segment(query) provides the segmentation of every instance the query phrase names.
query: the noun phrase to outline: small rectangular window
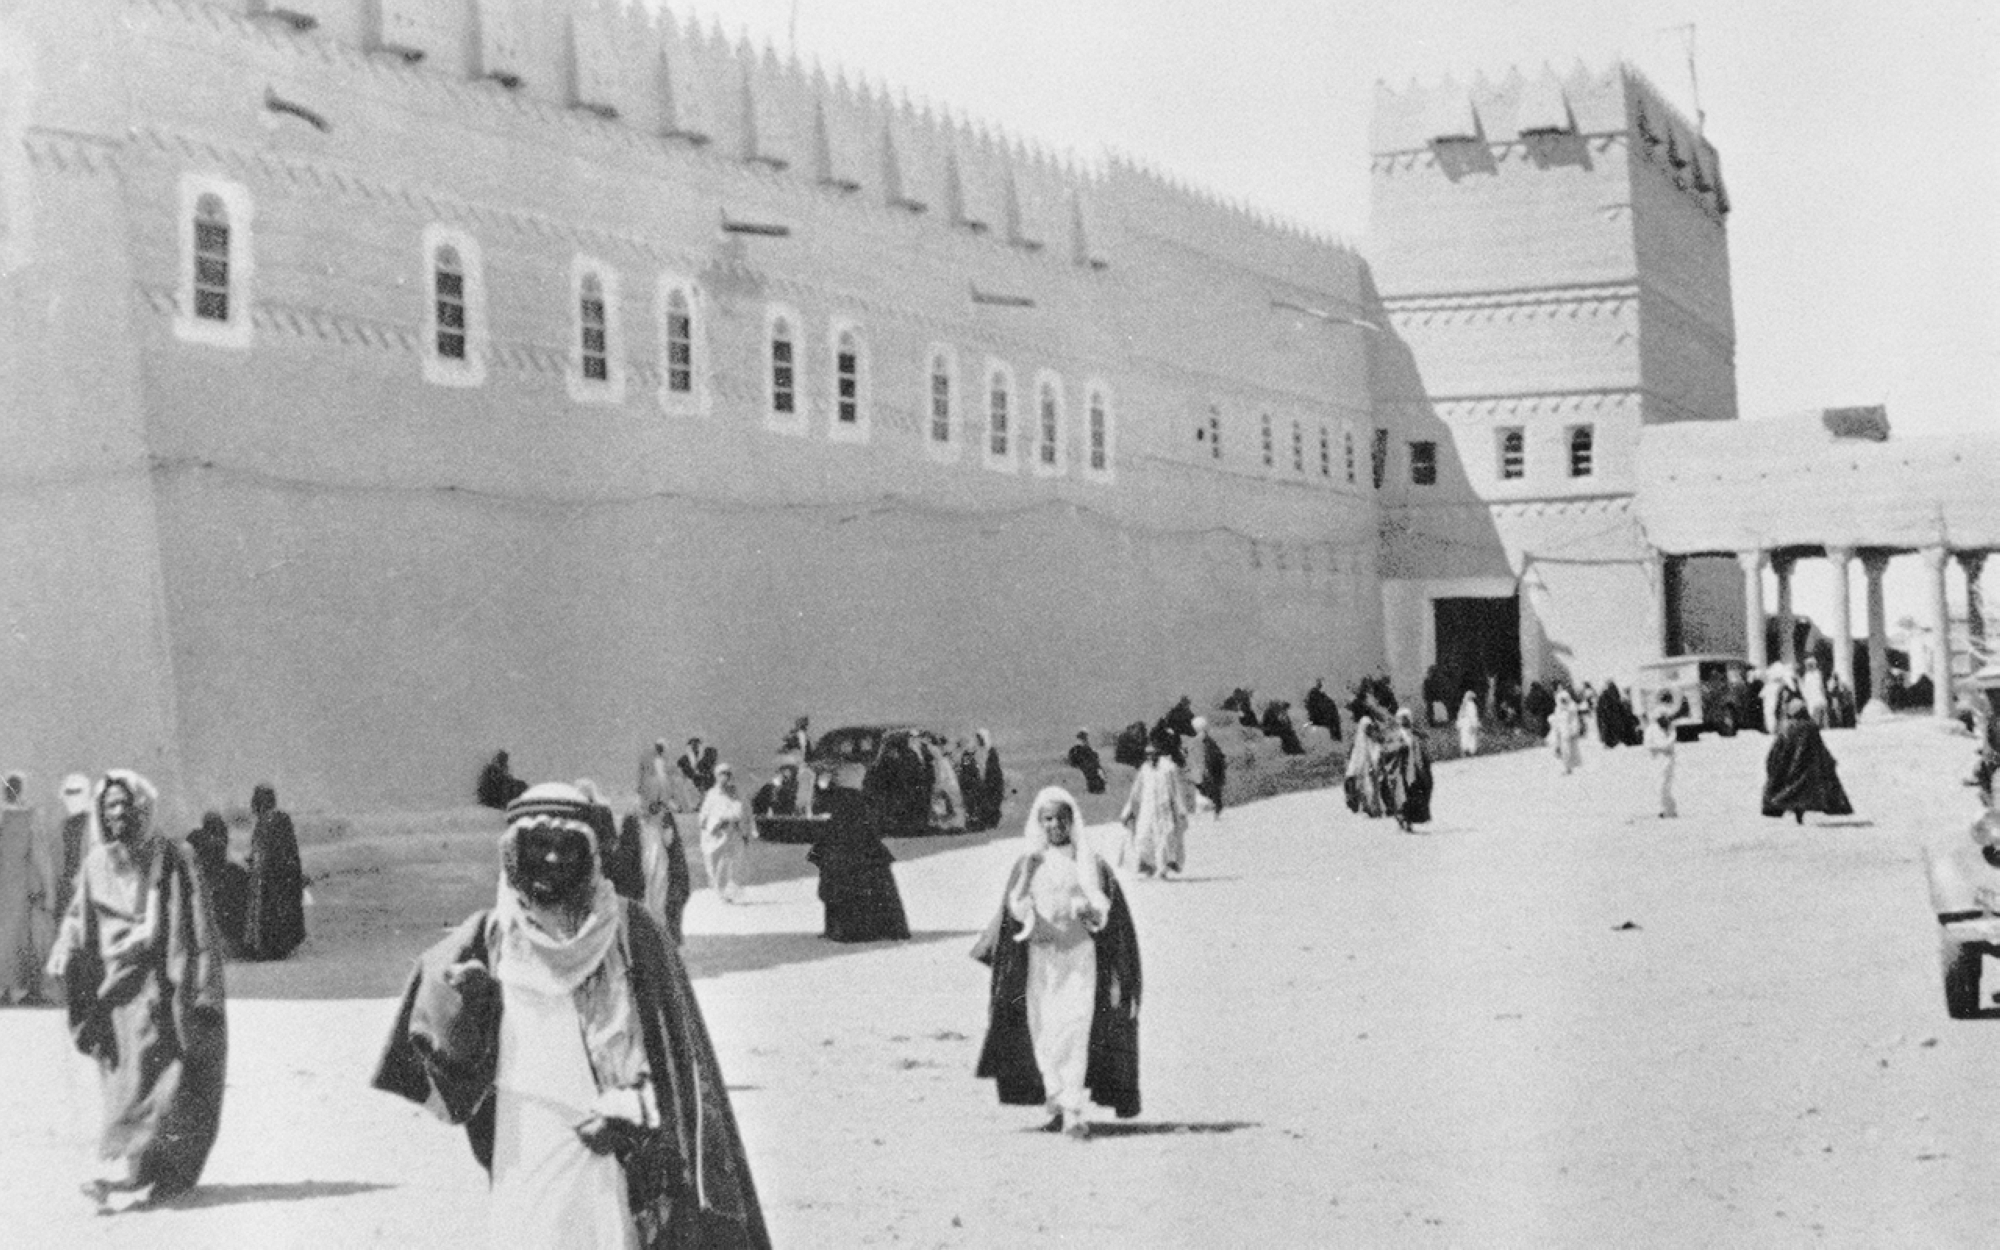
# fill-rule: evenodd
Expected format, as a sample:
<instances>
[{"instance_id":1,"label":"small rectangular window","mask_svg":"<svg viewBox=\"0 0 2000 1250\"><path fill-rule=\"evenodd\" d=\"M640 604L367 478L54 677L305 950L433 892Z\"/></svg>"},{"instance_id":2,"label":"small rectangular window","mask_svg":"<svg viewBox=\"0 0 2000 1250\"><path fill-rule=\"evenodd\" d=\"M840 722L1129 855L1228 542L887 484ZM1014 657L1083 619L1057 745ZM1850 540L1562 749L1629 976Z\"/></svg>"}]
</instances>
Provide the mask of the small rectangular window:
<instances>
[{"instance_id":1,"label":"small rectangular window","mask_svg":"<svg viewBox=\"0 0 2000 1250\"><path fill-rule=\"evenodd\" d=\"M853 350L845 350L838 353L836 359L837 383L837 419L845 424L856 424L858 420L858 357Z\"/></svg>"},{"instance_id":2,"label":"small rectangular window","mask_svg":"<svg viewBox=\"0 0 2000 1250\"><path fill-rule=\"evenodd\" d=\"M1223 459L1222 425L1219 410L1211 408L1208 420L1209 448L1212 459L1219 460Z\"/></svg>"},{"instance_id":3,"label":"small rectangular window","mask_svg":"<svg viewBox=\"0 0 2000 1250\"><path fill-rule=\"evenodd\" d=\"M1569 473L1572 478L1591 477L1594 471L1594 431L1591 425L1582 425L1571 428L1569 432Z\"/></svg>"},{"instance_id":4,"label":"small rectangular window","mask_svg":"<svg viewBox=\"0 0 2000 1250\"><path fill-rule=\"evenodd\" d=\"M1414 440L1409 443L1411 484L1421 486L1434 486L1437 481L1437 443L1427 440Z\"/></svg>"},{"instance_id":5,"label":"small rectangular window","mask_svg":"<svg viewBox=\"0 0 2000 1250\"><path fill-rule=\"evenodd\" d=\"M1330 433L1326 426L1322 425L1319 429L1319 465L1322 478L1332 478L1332 467Z\"/></svg>"},{"instance_id":6,"label":"small rectangular window","mask_svg":"<svg viewBox=\"0 0 2000 1250\"><path fill-rule=\"evenodd\" d=\"M931 436L934 443L945 444L950 442L951 432L951 379L945 361L941 358L934 361L931 377Z\"/></svg>"},{"instance_id":7,"label":"small rectangular window","mask_svg":"<svg viewBox=\"0 0 2000 1250\"><path fill-rule=\"evenodd\" d=\"M1274 467L1275 461L1274 442L1271 417L1267 414L1261 414L1260 422L1262 463L1267 468Z\"/></svg>"},{"instance_id":8,"label":"small rectangular window","mask_svg":"<svg viewBox=\"0 0 2000 1250\"><path fill-rule=\"evenodd\" d=\"M1304 455L1304 446L1302 430L1299 422L1293 421L1291 428L1292 464L1295 472L1301 473L1305 472Z\"/></svg>"},{"instance_id":9,"label":"small rectangular window","mask_svg":"<svg viewBox=\"0 0 2000 1250\"><path fill-rule=\"evenodd\" d=\"M1498 430L1498 457L1499 477L1503 480L1521 480L1525 473L1525 436L1522 427L1508 427Z\"/></svg>"},{"instance_id":10,"label":"small rectangular window","mask_svg":"<svg viewBox=\"0 0 2000 1250\"><path fill-rule=\"evenodd\" d=\"M1343 432L1344 477L1347 483L1351 485L1357 483L1357 457L1354 433L1350 430Z\"/></svg>"}]
</instances>

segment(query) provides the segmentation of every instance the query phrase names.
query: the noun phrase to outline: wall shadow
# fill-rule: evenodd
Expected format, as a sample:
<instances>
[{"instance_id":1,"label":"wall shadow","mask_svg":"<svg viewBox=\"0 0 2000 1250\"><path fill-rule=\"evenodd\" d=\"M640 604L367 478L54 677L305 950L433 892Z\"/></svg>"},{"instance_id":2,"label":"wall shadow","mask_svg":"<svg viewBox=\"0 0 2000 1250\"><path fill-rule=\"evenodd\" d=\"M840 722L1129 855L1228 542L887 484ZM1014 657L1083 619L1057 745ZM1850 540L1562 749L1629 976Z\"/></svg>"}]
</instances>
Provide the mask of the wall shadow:
<instances>
[{"instance_id":1,"label":"wall shadow","mask_svg":"<svg viewBox=\"0 0 2000 1250\"><path fill-rule=\"evenodd\" d=\"M1224 1134L1263 1127L1260 1122L1231 1121L1199 1122L1166 1121L1162 1122L1115 1121L1111 1122L1093 1122L1090 1126L1090 1136L1096 1138L1136 1137L1162 1135Z\"/></svg>"},{"instance_id":2,"label":"wall shadow","mask_svg":"<svg viewBox=\"0 0 2000 1250\"><path fill-rule=\"evenodd\" d=\"M697 980L731 973L750 972L794 964L817 962L845 955L860 954L898 946L954 940L964 940L968 950L979 932L975 930L917 931L905 942L837 943L815 934L799 933L729 934L689 934L681 951L691 977Z\"/></svg>"},{"instance_id":3,"label":"wall shadow","mask_svg":"<svg viewBox=\"0 0 2000 1250\"><path fill-rule=\"evenodd\" d=\"M400 1187L387 1183L309 1180L296 1182L202 1185L171 1200L132 1208L134 1212L145 1210L190 1210L262 1202L291 1202L315 1199L344 1197Z\"/></svg>"}]
</instances>

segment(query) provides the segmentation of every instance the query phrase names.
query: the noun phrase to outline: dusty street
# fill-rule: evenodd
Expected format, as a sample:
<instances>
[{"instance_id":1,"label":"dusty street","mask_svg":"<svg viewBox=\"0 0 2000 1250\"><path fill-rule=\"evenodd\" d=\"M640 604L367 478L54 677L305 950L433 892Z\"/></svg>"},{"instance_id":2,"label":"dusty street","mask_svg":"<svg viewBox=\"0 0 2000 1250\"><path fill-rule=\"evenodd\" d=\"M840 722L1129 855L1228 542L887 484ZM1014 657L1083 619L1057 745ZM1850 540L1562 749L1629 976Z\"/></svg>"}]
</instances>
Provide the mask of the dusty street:
<instances>
[{"instance_id":1,"label":"dusty street","mask_svg":"<svg viewBox=\"0 0 2000 1250\"><path fill-rule=\"evenodd\" d=\"M1144 1115L1081 1144L1036 1133L1037 1111L1002 1108L970 1073L983 1024L984 971L966 953L997 901L1012 841L955 848L898 865L916 941L888 948L823 944L809 876L764 883L736 910L699 893L689 912L690 965L734 1095L772 1233L780 1246L1997 1244L2000 1194L1989 1189L2000 1133L2000 1024L1946 1018L1920 845L1961 835L1972 816L1969 740L1916 720L1828 736L1860 816L1798 827L1757 815L1762 735L1682 748L1680 821L1655 820L1646 758L1595 749L1568 779L1539 751L1441 765L1434 824L1420 837L1348 814L1333 790L1277 798L1196 823L1184 882L1127 882L1145 959ZM0 1217L10 1245L253 1246L460 1245L484 1229L483 1179L458 1133L365 1085L392 1006L386 998L259 997L249 975L232 981L230 1082L221 1138L198 1194L181 1208L96 1219L76 1190L95 1131L96 1087L50 1011L0 1012Z\"/></svg>"}]
</instances>

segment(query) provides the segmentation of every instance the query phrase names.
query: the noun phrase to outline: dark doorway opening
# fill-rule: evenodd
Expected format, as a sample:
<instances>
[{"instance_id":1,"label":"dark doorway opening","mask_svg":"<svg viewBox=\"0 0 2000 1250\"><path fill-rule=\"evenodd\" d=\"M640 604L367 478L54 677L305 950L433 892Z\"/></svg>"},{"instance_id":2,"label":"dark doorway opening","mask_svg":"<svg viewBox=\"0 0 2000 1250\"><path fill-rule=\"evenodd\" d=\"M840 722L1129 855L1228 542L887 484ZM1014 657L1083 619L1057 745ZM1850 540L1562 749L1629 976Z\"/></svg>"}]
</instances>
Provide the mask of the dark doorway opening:
<instances>
[{"instance_id":1,"label":"dark doorway opening","mask_svg":"<svg viewBox=\"0 0 2000 1250\"><path fill-rule=\"evenodd\" d=\"M1518 595L1498 598L1440 598L1433 601L1436 650L1434 701L1445 704L1448 715L1454 711L1465 690L1472 690L1484 711L1491 715L1493 691L1518 691L1521 674Z\"/></svg>"}]
</instances>

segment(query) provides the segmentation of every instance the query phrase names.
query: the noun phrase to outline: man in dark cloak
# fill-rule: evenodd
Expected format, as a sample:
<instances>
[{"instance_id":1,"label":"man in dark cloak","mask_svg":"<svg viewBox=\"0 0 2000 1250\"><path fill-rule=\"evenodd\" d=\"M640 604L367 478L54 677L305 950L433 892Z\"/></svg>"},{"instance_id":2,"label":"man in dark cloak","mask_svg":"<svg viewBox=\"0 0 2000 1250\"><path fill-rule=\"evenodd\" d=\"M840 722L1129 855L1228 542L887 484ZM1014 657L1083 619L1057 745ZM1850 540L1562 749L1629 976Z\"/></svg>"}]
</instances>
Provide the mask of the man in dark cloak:
<instances>
[{"instance_id":1,"label":"man in dark cloak","mask_svg":"<svg viewBox=\"0 0 2000 1250\"><path fill-rule=\"evenodd\" d=\"M1852 806L1837 776L1837 765L1808 713L1803 698L1789 693L1779 709L1780 723L1768 750L1761 812L1768 817L1780 817L1788 812L1802 825L1804 812L1814 811L1836 816L1852 815Z\"/></svg>"},{"instance_id":2,"label":"man in dark cloak","mask_svg":"<svg viewBox=\"0 0 2000 1250\"><path fill-rule=\"evenodd\" d=\"M1095 988L1083 1083L1092 1101L1111 1108L1119 1119L1131 1118L1141 1113L1138 1024L1142 979L1138 941L1129 909L1112 868L1091 854L1089 872L1109 904L1103 925L1090 936L1095 951ZM1035 837L1030 832L1027 853L1014 865L1000 907L972 951L973 957L990 967L988 1028L976 1067L976 1077L994 1080L1002 1105L1046 1106L1047 1093L1034 1048L1028 1016L1030 943L1020 940L1008 904L1024 874L1034 871ZM1028 818L1032 828L1042 803L1039 797ZM1047 1128L1062 1131L1064 1122L1055 1119Z\"/></svg>"},{"instance_id":3,"label":"man in dark cloak","mask_svg":"<svg viewBox=\"0 0 2000 1250\"><path fill-rule=\"evenodd\" d=\"M1395 723L1384 731L1377 766L1383 806L1404 832L1413 832L1416 825L1429 823L1433 776L1428 744L1408 708L1397 711Z\"/></svg>"},{"instance_id":4,"label":"man in dark cloak","mask_svg":"<svg viewBox=\"0 0 2000 1250\"><path fill-rule=\"evenodd\" d=\"M556 1237L588 1239L605 1222L622 1223L644 1250L687 1247L760 1248L770 1244L723 1078L684 965L637 901L619 899L599 874L581 792L553 783L532 788L511 805L502 848L504 875L496 907L475 913L419 958L373 1081L374 1086L428 1107L465 1131L474 1157L490 1174L495 1209L566 1221ZM529 1087L571 1071L597 1091L590 1107L574 1109ZM526 1036L585 1052L510 1054L507 1038ZM599 1162L613 1158L622 1181L606 1192ZM517 1228L524 1244L551 1244L538 1228ZM502 1017L521 1015L503 1031Z\"/></svg>"},{"instance_id":5,"label":"man in dark cloak","mask_svg":"<svg viewBox=\"0 0 2000 1250\"><path fill-rule=\"evenodd\" d=\"M288 956L306 937L303 903L305 884L294 827L289 815L278 808L274 787L262 783L254 788L251 803L254 820L248 866L249 887L244 930L244 944L247 957L254 960L277 960Z\"/></svg>"},{"instance_id":6,"label":"man in dark cloak","mask_svg":"<svg viewBox=\"0 0 2000 1250\"><path fill-rule=\"evenodd\" d=\"M1607 681L1603 689L1597 696L1595 710L1596 729L1601 742L1607 748L1623 745L1636 745L1639 728L1636 717L1615 682Z\"/></svg>"},{"instance_id":7,"label":"man in dark cloak","mask_svg":"<svg viewBox=\"0 0 2000 1250\"><path fill-rule=\"evenodd\" d=\"M869 804L879 834L883 836L912 836L922 834L929 827L933 781L927 761L914 747L907 733L897 732L886 736L875 761L863 777L862 794Z\"/></svg>"},{"instance_id":8,"label":"man in dark cloak","mask_svg":"<svg viewBox=\"0 0 2000 1250\"><path fill-rule=\"evenodd\" d=\"M1186 770L1185 750L1182 737L1171 725L1167 717L1163 717L1152 726L1148 736L1148 743L1157 749L1161 755L1171 758L1178 769Z\"/></svg>"},{"instance_id":9,"label":"man in dark cloak","mask_svg":"<svg viewBox=\"0 0 2000 1250\"><path fill-rule=\"evenodd\" d=\"M1144 762L1146 745L1149 739L1148 729L1144 721L1134 721L1120 731L1114 742L1114 762L1130 767L1136 767Z\"/></svg>"},{"instance_id":10,"label":"man in dark cloak","mask_svg":"<svg viewBox=\"0 0 2000 1250\"><path fill-rule=\"evenodd\" d=\"M981 810L984 828L993 828L999 825L1004 807L1006 790L1004 771L990 731L982 729L977 732L978 743L984 750L983 764L980 779ZM969 807L972 801L969 794L967 800Z\"/></svg>"},{"instance_id":11,"label":"man in dark cloak","mask_svg":"<svg viewBox=\"0 0 2000 1250\"><path fill-rule=\"evenodd\" d=\"M1087 792L1093 794L1105 793L1106 783L1100 757L1090 742L1088 730L1079 730L1075 742L1069 749L1066 759L1068 764L1083 775Z\"/></svg>"},{"instance_id":12,"label":"man in dark cloak","mask_svg":"<svg viewBox=\"0 0 2000 1250\"><path fill-rule=\"evenodd\" d=\"M217 811L204 813L201 827L187 835L186 840L193 854L198 876L207 894L224 949L231 958L241 957L249 892L249 875L245 868L233 861L229 854L230 832L227 823Z\"/></svg>"},{"instance_id":13,"label":"man in dark cloak","mask_svg":"<svg viewBox=\"0 0 2000 1250\"><path fill-rule=\"evenodd\" d=\"M1548 686L1537 680L1530 683L1523 702L1523 710L1527 718L1527 729L1537 735L1547 734L1550 718L1556 707L1555 696Z\"/></svg>"},{"instance_id":14,"label":"man in dark cloak","mask_svg":"<svg viewBox=\"0 0 2000 1250\"><path fill-rule=\"evenodd\" d=\"M1196 789L1210 804L1218 821L1223 813L1227 765L1226 755L1212 735L1206 718L1197 718L1195 724L1198 736L1197 746L1201 754L1201 767Z\"/></svg>"},{"instance_id":15,"label":"man in dark cloak","mask_svg":"<svg viewBox=\"0 0 2000 1250\"><path fill-rule=\"evenodd\" d=\"M94 1183L93 1192L101 1206L170 1200L195 1186L217 1135L225 1083L227 1040L221 940L189 852L154 829L156 791L142 776L115 769L97 784L93 806L97 835L80 871L47 970L64 981L69 1032L78 1051L97 1062L101 1077L104 1119L99 1151L114 1173Z\"/></svg>"},{"instance_id":16,"label":"man in dark cloak","mask_svg":"<svg viewBox=\"0 0 2000 1250\"><path fill-rule=\"evenodd\" d=\"M780 764L776 774L756 791L752 799L752 815L761 818L767 816L790 816L798 812L798 767L789 760Z\"/></svg>"},{"instance_id":17,"label":"man in dark cloak","mask_svg":"<svg viewBox=\"0 0 2000 1250\"><path fill-rule=\"evenodd\" d=\"M1195 733L1194 725L1195 715L1193 710L1191 697L1184 694L1169 711L1164 718L1166 724L1177 737L1193 737Z\"/></svg>"},{"instance_id":18,"label":"man in dark cloak","mask_svg":"<svg viewBox=\"0 0 2000 1250\"><path fill-rule=\"evenodd\" d=\"M1305 696L1304 707L1308 723L1324 728L1337 741L1341 735L1337 705L1324 688L1324 678L1318 678Z\"/></svg>"},{"instance_id":19,"label":"man in dark cloak","mask_svg":"<svg viewBox=\"0 0 2000 1250\"><path fill-rule=\"evenodd\" d=\"M892 871L894 857L877 834L864 796L834 784L829 776L815 795L814 811L827 818L806 858L820 869L818 893L824 912L823 936L837 943L906 940L911 936L904 907Z\"/></svg>"},{"instance_id":20,"label":"man in dark cloak","mask_svg":"<svg viewBox=\"0 0 2000 1250\"><path fill-rule=\"evenodd\" d=\"M688 739L687 749L676 761L678 769L697 795L705 795L714 787L717 756L715 749L704 745L699 736Z\"/></svg>"},{"instance_id":21,"label":"man in dark cloak","mask_svg":"<svg viewBox=\"0 0 2000 1250\"><path fill-rule=\"evenodd\" d=\"M491 761L482 769L478 782L476 795L479 805L501 810L527 786L512 775L507 750L497 751Z\"/></svg>"}]
</instances>

